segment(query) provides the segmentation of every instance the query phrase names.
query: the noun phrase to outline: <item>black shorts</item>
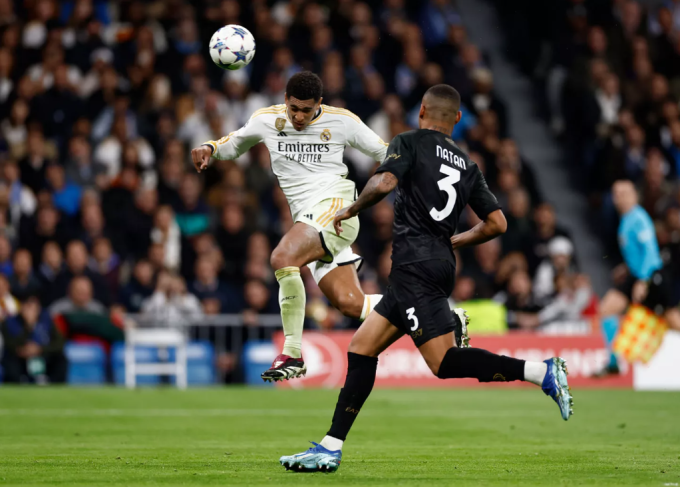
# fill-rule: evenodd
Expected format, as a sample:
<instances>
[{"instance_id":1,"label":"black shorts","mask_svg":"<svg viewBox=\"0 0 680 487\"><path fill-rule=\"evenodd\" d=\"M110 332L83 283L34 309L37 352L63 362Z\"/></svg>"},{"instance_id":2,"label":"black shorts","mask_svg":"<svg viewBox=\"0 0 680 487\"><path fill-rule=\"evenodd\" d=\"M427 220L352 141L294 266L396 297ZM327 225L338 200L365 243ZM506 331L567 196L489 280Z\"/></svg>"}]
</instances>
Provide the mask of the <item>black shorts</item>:
<instances>
[{"instance_id":1,"label":"black shorts","mask_svg":"<svg viewBox=\"0 0 680 487\"><path fill-rule=\"evenodd\" d=\"M401 331L411 336L416 346L419 347L431 339L453 332L455 324L448 300L455 286L455 266L447 260L430 260L392 267L386 292L382 299L375 308L375 311L388 320Z\"/></svg>"},{"instance_id":2,"label":"black shorts","mask_svg":"<svg viewBox=\"0 0 680 487\"><path fill-rule=\"evenodd\" d=\"M648 291L647 295L642 305L650 309L657 314L662 314L667 308L675 306L673 298L672 276L669 268L666 267L654 272L649 280ZM637 280L632 274L629 274L625 281L615 288L622 293L630 300L632 300L632 292L634 285Z\"/></svg>"}]
</instances>

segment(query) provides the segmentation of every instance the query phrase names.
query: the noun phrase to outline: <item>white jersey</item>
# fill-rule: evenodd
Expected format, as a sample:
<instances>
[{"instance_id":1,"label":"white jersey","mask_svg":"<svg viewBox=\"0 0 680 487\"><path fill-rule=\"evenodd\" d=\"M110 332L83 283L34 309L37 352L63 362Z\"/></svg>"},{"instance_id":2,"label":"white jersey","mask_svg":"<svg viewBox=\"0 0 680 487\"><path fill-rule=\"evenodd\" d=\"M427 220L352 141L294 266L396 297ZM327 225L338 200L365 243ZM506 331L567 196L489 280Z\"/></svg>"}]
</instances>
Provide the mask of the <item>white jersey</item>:
<instances>
[{"instance_id":1,"label":"white jersey","mask_svg":"<svg viewBox=\"0 0 680 487\"><path fill-rule=\"evenodd\" d=\"M322 105L315 117L303 131L296 131L288 118L286 104L281 104L257 110L242 128L216 141L205 142L213 148L213 157L223 160L235 160L257 143L264 142L270 153L272 169L288 201L294 222L300 213L325 199L338 198L354 201L356 191L354 182L347 179L348 169L342 160L345 146L350 145L381 163L384 159L388 145L353 113L344 109Z\"/></svg>"}]
</instances>

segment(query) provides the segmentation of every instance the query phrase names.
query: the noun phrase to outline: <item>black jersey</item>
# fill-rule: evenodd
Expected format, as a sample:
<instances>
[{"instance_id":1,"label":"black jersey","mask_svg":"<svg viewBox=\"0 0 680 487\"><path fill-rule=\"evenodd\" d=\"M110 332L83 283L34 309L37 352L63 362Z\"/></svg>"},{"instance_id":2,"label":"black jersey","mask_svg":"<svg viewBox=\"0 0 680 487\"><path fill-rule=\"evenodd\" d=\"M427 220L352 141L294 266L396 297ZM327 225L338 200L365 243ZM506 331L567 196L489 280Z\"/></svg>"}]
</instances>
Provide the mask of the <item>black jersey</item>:
<instances>
[{"instance_id":1,"label":"black jersey","mask_svg":"<svg viewBox=\"0 0 680 487\"><path fill-rule=\"evenodd\" d=\"M480 219L485 219L488 214L500 208L497 200L488 188L486 181L477 165L445 134L427 129L418 129L398 135L390 143L384 163L377 169L376 173L389 172L399 179L396 195L392 260L393 266L435 259L443 259L455 263L450 237L455 233L462 211L468 203Z\"/></svg>"}]
</instances>

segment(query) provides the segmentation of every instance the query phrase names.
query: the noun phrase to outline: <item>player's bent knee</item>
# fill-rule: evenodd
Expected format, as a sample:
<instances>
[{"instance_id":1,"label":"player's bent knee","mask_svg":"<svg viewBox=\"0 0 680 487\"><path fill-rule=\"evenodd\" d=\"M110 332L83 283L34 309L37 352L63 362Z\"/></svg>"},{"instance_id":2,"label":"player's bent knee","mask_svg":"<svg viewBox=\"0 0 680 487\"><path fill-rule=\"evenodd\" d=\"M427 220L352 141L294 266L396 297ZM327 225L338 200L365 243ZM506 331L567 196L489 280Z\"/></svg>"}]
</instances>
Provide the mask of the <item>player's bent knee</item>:
<instances>
[{"instance_id":1,"label":"player's bent knee","mask_svg":"<svg viewBox=\"0 0 680 487\"><path fill-rule=\"evenodd\" d=\"M284 250L279 247L275 248L270 257L270 262L272 269L276 271L285 267L292 266L291 260L291 256Z\"/></svg>"},{"instance_id":2,"label":"player's bent knee","mask_svg":"<svg viewBox=\"0 0 680 487\"><path fill-rule=\"evenodd\" d=\"M364 296L349 292L338 296L335 305L338 310L344 315L351 318L358 319L361 317L364 301Z\"/></svg>"},{"instance_id":3,"label":"player's bent knee","mask_svg":"<svg viewBox=\"0 0 680 487\"><path fill-rule=\"evenodd\" d=\"M355 334L350 343L348 348L348 352L354 353L360 355L372 357L377 357L379 353L377 353L374 346L367 343L363 343L361 339L357 339L357 335Z\"/></svg>"}]
</instances>

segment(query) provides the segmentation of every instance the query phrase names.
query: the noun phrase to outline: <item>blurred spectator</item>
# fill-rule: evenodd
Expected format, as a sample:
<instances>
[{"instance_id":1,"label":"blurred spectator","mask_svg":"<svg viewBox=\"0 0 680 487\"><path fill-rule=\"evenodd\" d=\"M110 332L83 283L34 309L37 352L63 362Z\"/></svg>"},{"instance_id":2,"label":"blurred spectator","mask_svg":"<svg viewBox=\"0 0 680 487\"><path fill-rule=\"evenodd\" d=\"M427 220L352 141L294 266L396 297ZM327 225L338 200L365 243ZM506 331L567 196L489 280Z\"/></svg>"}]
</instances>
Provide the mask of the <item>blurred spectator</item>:
<instances>
[{"instance_id":1,"label":"blurred spectator","mask_svg":"<svg viewBox=\"0 0 680 487\"><path fill-rule=\"evenodd\" d=\"M27 131L26 122L30 113L28 103L22 99L17 99L12 106L9 116L0 122L0 132L9 147L9 153L15 155L19 153L23 150L27 140ZM5 50L0 50L0 62L1 64L3 57L3 53L8 52ZM3 66L0 64L0 70Z\"/></svg>"},{"instance_id":2,"label":"blurred spectator","mask_svg":"<svg viewBox=\"0 0 680 487\"><path fill-rule=\"evenodd\" d=\"M100 164L95 163L92 158L91 147L88 141L83 136L75 136L69 141L68 148L68 157L65 164L66 172L66 178L75 184L81 187L89 187L94 186L98 176L105 173L106 168Z\"/></svg>"},{"instance_id":3,"label":"blurred spectator","mask_svg":"<svg viewBox=\"0 0 680 487\"><path fill-rule=\"evenodd\" d=\"M183 236L188 237L204 232L208 228L209 220L209 209L201 196L201 184L198 175L189 173L184 176L179 188L180 202L176 209L176 222L180 229Z\"/></svg>"},{"instance_id":4,"label":"blurred spectator","mask_svg":"<svg viewBox=\"0 0 680 487\"><path fill-rule=\"evenodd\" d=\"M30 228L22 229L22 234L20 238L22 246L30 252L36 262L40 260L42 255L43 247L47 242L51 241L56 242L58 246L63 246L67 231L64 226L60 226L60 216L56 209L50 206L47 206L38 210L34 225Z\"/></svg>"},{"instance_id":5,"label":"blurred spectator","mask_svg":"<svg viewBox=\"0 0 680 487\"><path fill-rule=\"evenodd\" d=\"M245 283L244 289L245 307L243 311L243 321L246 326L255 326L259 324L258 319L258 314L275 313L279 310L277 307L272 306L270 296L270 290L263 282L256 280L250 280Z\"/></svg>"},{"instance_id":6,"label":"blurred spectator","mask_svg":"<svg viewBox=\"0 0 680 487\"><path fill-rule=\"evenodd\" d=\"M118 301L125 309L128 313L138 313L144 300L152 295L154 291L153 281L154 277L153 268L147 260L141 259L134 266L131 278L125 286L121 289Z\"/></svg>"},{"instance_id":7,"label":"blurred spectator","mask_svg":"<svg viewBox=\"0 0 680 487\"><path fill-rule=\"evenodd\" d=\"M92 290L95 299L106 305L110 304L110 295L104 279L98 274L88 268L89 254L84 244L79 241L71 241L66 248L66 266L58 275L47 293L49 297L47 302L51 303L55 300L64 296L69 288L72 280L77 277L86 277Z\"/></svg>"},{"instance_id":8,"label":"blurred spectator","mask_svg":"<svg viewBox=\"0 0 680 487\"><path fill-rule=\"evenodd\" d=\"M10 214L10 222L13 227L18 228L22 218L30 218L36 210L37 206L37 202L35 197L31 190L21 182L19 168L16 162L10 160L4 164L3 173L3 183L7 185L9 192Z\"/></svg>"},{"instance_id":9,"label":"blurred spectator","mask_svg":"<svg viewBox=\"0 0 680 487\"><path fill-rule=\"evenodd\" d=\"M12 247L10 242L8 238L4 236L0 236L0 274L7 276L9 276L13 273L12 252Z\"/></svg>"},{"instance_id":10,"label":"blurred spectator","mask_svg":"<svg viewBox=\"0 0 680 487\"><path fill-rule=\"evenodd\" d=\"M507 286L507 290L497 294L493 299L502 304L506 307L508 327L511 329L518 328L522 326L518 318L518 313L535 313L542 308L535 302L532 290L532 284L531 279L526 271L519 271L510 276Z\"/></svg>"},{"instance_id":11,"label":"blurred spectator","mask_svg":"<svg viewBox=\"0 0 680 487\"><path fill-rule=\"evenodd\" d=\"M18 300L10 293L10 285L8 279L4 274L0 274L0 321L4 320L9 317L16 315L19 311L20 305Z\"/></svg>"},{"instance_id":12,"label":"blurred spectator","mask_svg":"<svg viewBox=\"0 0 680 487\"><path fill-rule=\"evenodd\" d=\"M554 237L565 237L569 240L571 240L569 233L564 229L557 225L556 217L554 208L549 203L543 203L534 210L534 229L530 238L526 243L524 251L528 261L530 270L534 273L541 261L548 256L548 244Z\"/></svg>"},{"instance_id":13,"label":"blurred spectator","mask_svg":"<svg viewBox=\"0 0 680 487\"><path fill-rule=\"evenodd\" d=\"M49 83L48 76L42 73L36 76L44 76L44 85L48 84L52 85L43 93L35 98L33 102L35 108L32 112L42 124L45 136L57 138L62 141L68 134L72 125L79 117L83 109L82 99L76 94L76 87L80 77L77 68L68 66L63 63L54 68L53 75L53 81ZM48 46L45 50L46 54L52 48Z\"/></svg>"},{"instance_id":14,"label":"blurred spectator","mask_svg":"<svg viewBox=\"0 0 680 487\"><path fill-rule=\"evenodd\" d=\"M470 263L470 267L464 270L465 275L468 275L474 279L475 283L475 297L485 299L493 297L496 289L495 279L499 264L502 249L500 240L496 239L474 247L473 251L474 255L474 261Z\"/></svg>"},{"instance_id":15,"label":"blurred spectator","mask_svg":"<svg viewBox=\"0 0 680 487\"><path fill-rule=\"evenodd\" d=\"M235 311L232 296L229 296L230 292L222 282L218 278L218 270L211 259L207 257L201 257L197 259L195 266L195 273L196 279L191 283L190 288L191 292L200 300L213 299L220 303L221 312L227 312L227 310Z\"/></svg>"},{"instance_id":16,"label":"blurred spectator","mask_svg":"<svg viewBox=\"0 0 680 487\"><path fill-rule=\"evenodd\" d=\"M561 274L555 278L556 297L537 313L519 312L515 314L518 326L524 329L531 329L540 327L543 332L566 334L575 331L579 333L587 333L590 325L581 321L584 313L591 301L593 291L590 286L588 278L582 275L575 275Z\"/></svg>"},{"instance_id":17,"label":"blurred spectator","mask_svg":"<svg viewBox=\"0 0 680 487\"><path fill-rule=\"evenodd\" d=\"M521 188L517 188L508 193L507 204L507 210L505 213L508 224L508 231L501 237L503 249L508 252L518 251L521 250L530 237L532 232L532 226L529 214L531 208L529 195L525 189Z\"/></svg>"},{"instance_id":18,"label":"blurred spectator","mask_svg":"<svg viewBox=\"0 0 680 487\"><path fill-rule=\"evenodd\" d=\"M135 257L139 257L144 256L151 242L151 234L154 224L154 214L156 211L158 203L158 195L156 190L143 188L135 192L134 201L134 208L127 215L125 219L121 222L124 226L125 230L125 239L124 246L127 253Z\"/></svg>"},{"instance_id":19,"label":"blurred spectator","mask_svg":"<svg viewBox=\"0 0 680 487\"><path fill-rule=\"evenodd\" d=\"M101 206L97 204L90 204L83 207L80 213L81 218L80 223L81 230L78 239L84 243L91 250L96 239L105 237L108 233Z\"/></svg>"},{"instance_id":20,"label":"blurred spectator","mask_svg":"<svg viewBox=\"0 0 680 487\"><path fill-rule=\"evenodd\" d=\"M564 277L568 277L575 271L572 259L573 253L573 246L570 240L565 237L554 237L548 244L548 258L544 259L537 268L533 287L534 297L538 303L544 304L553 297L556 291L556 282L558 278Z\"/></svg>"},{"instance_id":21,"label":"blurred spectator","mask_svg":"<svg viewBox=\"0 0 680 487\"><path fill-rule=\"evenodd\" d=\"M493 91L493 76L491 70L481 67L474 70L470 76L474 84L474 90L471 95L462 100L465 106L468 107L475 116L479 116L482 112L489 111L493 112L497 118L499 126L499 135L503 137L507 135L507 126L508 122L507 115L507 110L505 104Z\"/></svg>"},{"instance_id":22,"label":"blurred spectator","mask_svg":"<svg viewBox=\"0 0 680 487\"><path fill-rule=\"evenodd\" d=\"M104 237L98 237L94 242L92 246L92 253L88 264L90 271L101 276L107 288L109 297L118 295L118 290L120 282L120 260L118 255L114 253L110 240Z\"/></svg>"},{"instance_id":23,"label":"blurred spectator","mask_svg":"<svg viewBox=\"0 0 680 487\"><path fill-rule=\"evenodd\" d=\"M103 314L107 313L104 305L93 297L93 288L91 280L85 276L76 276L68 283L68 295L50 304L49 311L52 316L76 312L85 312Z\"/></svg>"},{"instance_id":24,"label":"blurred spectator","mask_svg":"<svg viewBox=\"0 0 680 487\"><path fill-rule=\"evenodd\" d=\"M21 311L17 316L11 317L4 321L2 325L2 335L4 342L4 351L2 359L2 364L4 372L4 381L8 383L34 382L39 383L62 383L66 382L67 364L63 351L64 338L54 325L48 313L42 310L38 298L30 298L22 303Z\"/></svg>"},{"instance_id":25,"label":"blurred spectator","mask_svg":"<svg viewBox=\"0 0 680 487\"><path fill-rule=\"evenodd\" d=\"M154 164L155 158L151 145L144 138L132 136L128 134L128 123L123 115L119 115L114 119L110 137L105 138L94 150L94 161L106 169L106 173L109 178L115 178L120 172L123 166L124 158L124 150L128 146L132 149L136 150L139 167L144 169L148 169Z\"/></svg>"},{"instance_id":26,"label":"blurred spectator","mask_svg":"<svg viewBox=\"0 0 680 487\"><path fill-rule=\"evenodd\" d=\"M157 277L156 286L153 294L142 302L141 310L144 315L167 327L187 325L200 318L203 314L201 304L198 298L187 291L185 282L181 277L162 271Z\"/></svg>"},{"instance_id":27,"label":"blurred spectator","mask_svg":"<svg viewBox=\"0 0 680 487\"><path fill-rule=\"evenodd\" d=\"M215 237L221 250L225 260L225 273L228 278L235 279L239 274L243 272L244 262L246 257L249 233L246 227L245 217L242 208L235 205L226 205L222 211L219 225L215 232Z\"/></svg>"},{"instance_id":28,"label":"blurred spectator","mask_svg":"<svg viewBox=\"0 0 680 487\"><path fill-rule=\"evenodd\" d=\"M168 206L160 206L156 212L154 220L154 226L150 234L152 242L162 245L164 253L163 252L164 266L170 270L178 270L180 266L181 252L181 238L180 229L175 219L172 209Z\"/></svg>"},{"instance_id":29,"label":"blurred spectator","mask_svg":"<svg viewBox=\"0 0 680 487\"><path fill-rule=\"evenodd\" d=\"M48 165L46 172L46 180L52 193L52 199L56 208L69 217L73 216L79 211L82 193L82 189L75 184L67 180L64 169L60 164L53 163Z\"/></svg>"},{"instance_id":30,"label":"blurred spectator","mask_svg":"<svg viewBox=\"0 0 680 487\"><path fill-rule=\"evenodd\" d=\"M26 143L26 156L19 161L21 180L23 184L32 190L35 194L45 187L46 182L45 175L47 166L50 160L47 156L47 150L45 141L42 132L38 130L33 130L28 133Z\"/></svg>"},{"instance_id":31,"label":"blurred spectator","mask_svg":"<svg viewBox=\"0 0 680 487\"><path fill-rule=\"evenodd\" d=\"M39 255L40 264L37 271L37 274L42 286L43 290L41 294L41 302L45 303L45 299L47 294L47 290L51 288L63 269L63 258L61 249L57 243L53 241L48 241L42 248L41 256Z\"/></svg>"},{"instance_id":32,"label":"blurred spectator","mask_svg":"<svg viewBox=\"0 0 680 487\"><path fill-rule=\"evenodd\" d=\"M14 255L13 262L13 272L9 279L11 293L20 301L24 301L30 297L41 297L42 283L36 275L33 269L32 257L30 252L25 249L17 249Z\"/></svg>"}]
</instances>

